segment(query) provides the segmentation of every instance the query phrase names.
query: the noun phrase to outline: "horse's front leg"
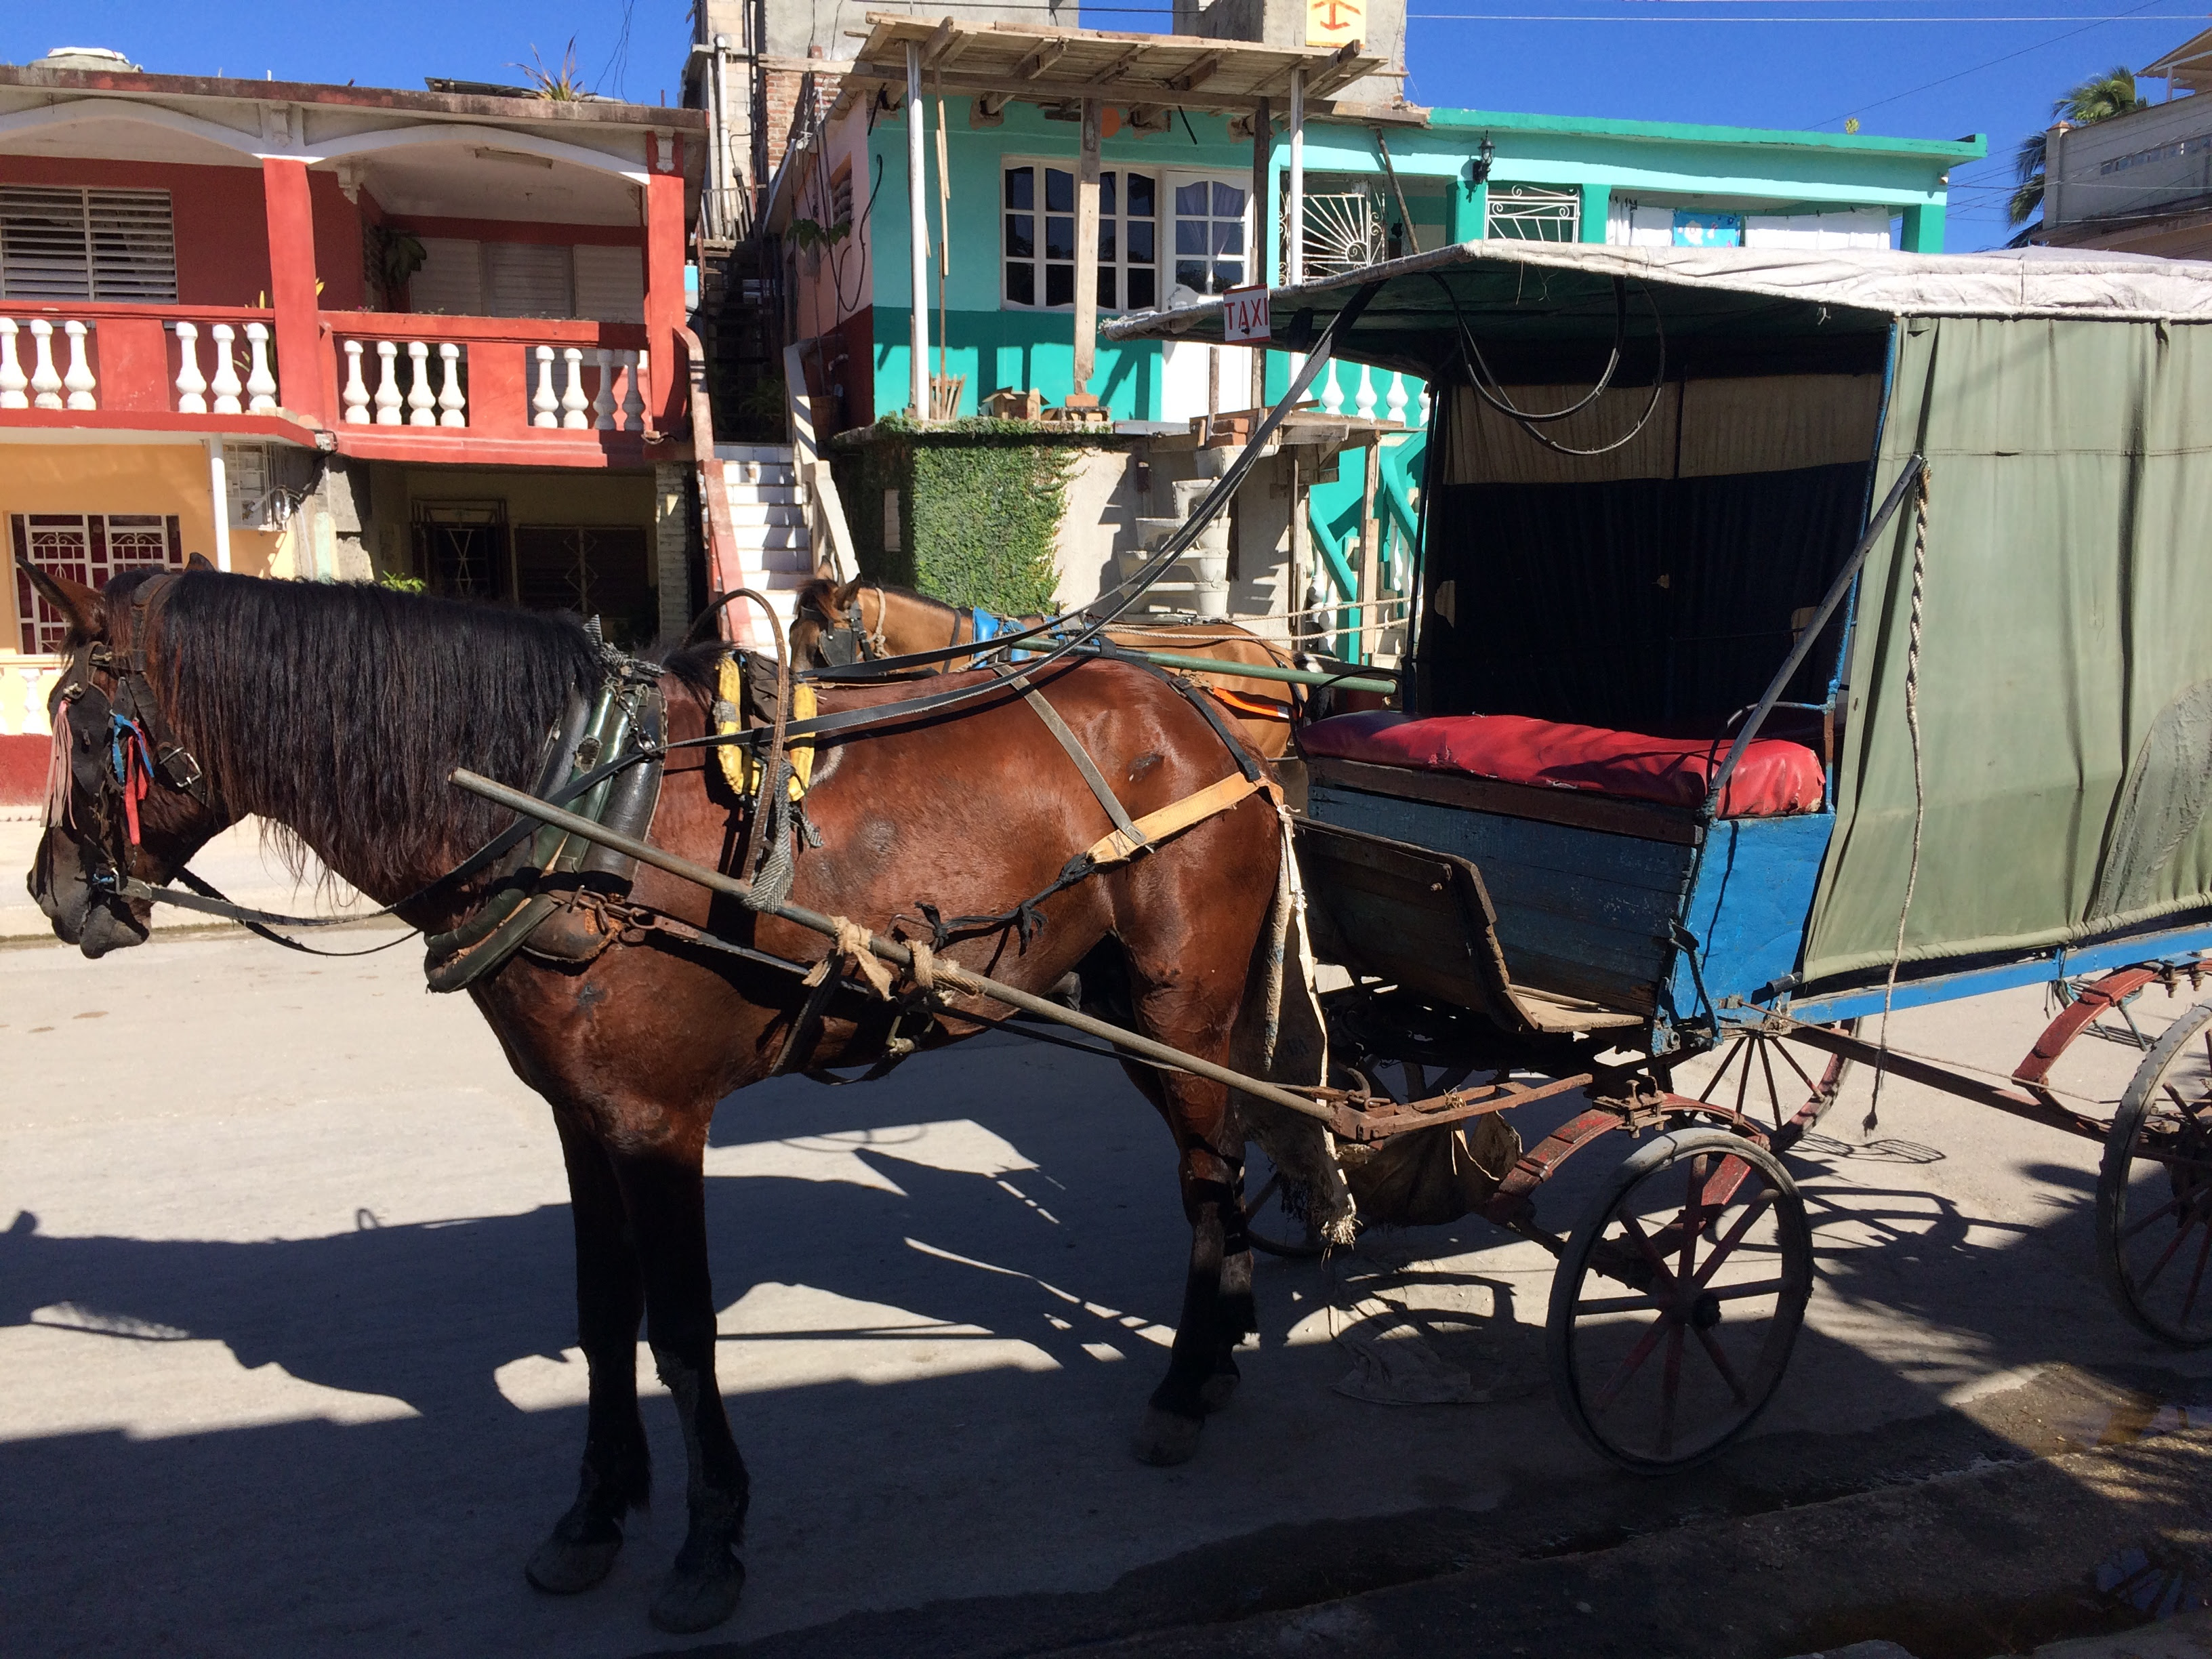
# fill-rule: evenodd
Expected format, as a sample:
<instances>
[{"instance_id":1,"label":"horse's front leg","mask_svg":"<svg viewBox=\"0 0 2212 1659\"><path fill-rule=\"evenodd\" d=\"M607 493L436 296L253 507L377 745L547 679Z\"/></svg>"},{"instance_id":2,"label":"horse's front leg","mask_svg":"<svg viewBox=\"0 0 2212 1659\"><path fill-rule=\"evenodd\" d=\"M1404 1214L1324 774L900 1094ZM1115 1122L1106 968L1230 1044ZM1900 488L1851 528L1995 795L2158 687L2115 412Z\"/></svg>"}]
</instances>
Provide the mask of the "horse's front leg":
<instances>
[{"instance_id":1,"label":"horse's front leg","mask_svg":"<svg viewBox=\"0 0 2212 1659\"><path fill-rule=\"evenodd\" d=\"M623 1519L628 1510L646 1504L650 1494L649 1455L636 1400L635 1344L644 1304L644 1285L627 1214L625 1199L611 1160L592 1124L573 1109L555 1110L568 1176L575 1244L580 1340L589 1369L588 1431L577 1498L526 1565L531 1583L554 1594L574 1594L599 1583L610 1571L623 1542Z\"/></svg>"},{"instance_id":2,"label":"horse's front leg","mask_svg":"<svg viewBox=\"0 0 2212 1659\"><path fill-rule=\"evenodd\" d=\"M1232 1351L1255 1328L1250 1255L1237 1194L1241 1186L1240 1159L1225 1143L1225 1090L1191 1079L1178 1079L1170 1086L1181 1146L1179 1176L1183 1206L1193 1233L1184 1298L1166 1376L1151 1398L1133 1448L1142 1461L1164 1466L1183 1462L1195 1451L1205 1415L1225 1407L1239 1380ZM1210 1092L1224 1097L1221 1105L1179 1097Z\"/></svg>"},{"instance_id":3,"label":"horse's front leg","mask_svg":"<svg viewBox=\"0 0 2212 1659\"><path fill-rule=\"evenodd\" d=\"M672 1571L652 1603L651 1618L662 1629L683 1634L707 1629L726 1620L737 1606L745 1575L737 1554L749 1501L749 1478L727 1421L716 1378L716 1314L709 1278L702 1170L705 1114L670 1144L627 1147L611 1153L643 1270L647 1338L659 1376L674 1400L686 1446L688 1529ZM666 1123L674 1115L656 1105L641 1118Z\"/></svg>"}]
</instances>

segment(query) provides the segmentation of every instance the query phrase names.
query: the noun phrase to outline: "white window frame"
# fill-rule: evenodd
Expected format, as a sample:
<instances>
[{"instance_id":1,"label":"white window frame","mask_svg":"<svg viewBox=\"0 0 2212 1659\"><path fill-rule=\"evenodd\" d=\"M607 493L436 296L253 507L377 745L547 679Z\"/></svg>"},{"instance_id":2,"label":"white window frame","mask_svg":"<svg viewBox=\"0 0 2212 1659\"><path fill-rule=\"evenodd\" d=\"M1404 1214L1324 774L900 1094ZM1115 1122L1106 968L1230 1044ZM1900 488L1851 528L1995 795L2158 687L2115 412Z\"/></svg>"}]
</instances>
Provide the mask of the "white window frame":
<instances>
[{"instance_id":1,"label":"white window frame","mask_svg":"<svg viewBox=\"0 0 2212 1659\"><path fill-rule=\"evenodd\" d=\"M1176 266L1181 256L1177 251L1176 191L1200 182L1230 186L1243 198L1240 253L1237 256L1242 274L1236 281L1199 291L1209 293L1224 292L1230 287L1250 287L1255 282L1256 236L1254 199L1249 173L1226 173L1194 169L1164 169L1163 184L1166 193L1163 210L1163 222L1168 245L1162 260L1164 280L1163 305L1176 286ZM1212 212L1209 188L1209 210L1205 221L1209 226L1230 222ZM1212 252L1203 256L1209 266L1218 259Z\"/></svg>"},{"instance_id":2,"label":"white window frame","mask_svg":"<svg viewBox=\"0 0 2212 1659\"><path fill-rule=\"evenodd\" d=\"M1172 216L1167 171L1153 164L1117 163L1100 170L1115 176L1115 212L1110 216L1101 211L1101 270L1113 269L1116 305L1099 305L1100 314L1118 314L1131 309L1164 308L1171 284L1163 273L1169 260L1163 246L1172 240ZM1001 309L1026 312L1073 312L1074 303L1046 304L1048 266L1073 262L1047 259L1044 248L1046 169L1075 174L1079 165L1066 157L1003 155L1000 158L997 211L1000 237L999 264ZM1155 293L1150 307L1132 307L1127 304L1129 271L1126 177L1134 172L1152 179L1155 190L1154 259L1135 267L1153 271ZM1032 252L1022 259L1011 253L1008 240L1011 216L1023 211L1006 204L1006 175L1024 167L1032 170ZM1012 297L1009 269L1018 263L1030 266L1035 301L1025 302ZM1109 223L1113 227L1113 258L1102 257Z\"/></svg>"}]
</instances>

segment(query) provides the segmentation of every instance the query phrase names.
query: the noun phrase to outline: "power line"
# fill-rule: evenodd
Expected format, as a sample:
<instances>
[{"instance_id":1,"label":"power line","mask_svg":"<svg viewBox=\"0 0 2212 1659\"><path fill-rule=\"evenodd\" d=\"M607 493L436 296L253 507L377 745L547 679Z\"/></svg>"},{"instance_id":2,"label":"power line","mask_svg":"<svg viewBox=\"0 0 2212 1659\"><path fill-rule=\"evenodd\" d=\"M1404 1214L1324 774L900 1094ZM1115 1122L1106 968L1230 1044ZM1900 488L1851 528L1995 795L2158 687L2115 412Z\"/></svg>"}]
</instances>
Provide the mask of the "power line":
<instances>
[{"instance_id":1,"label":"power line","mask_svg":"<svg viewBox=\"0 0 2212 1659\"><path fill-rule=\"evenodd\" d=\"M1871 109L1880 108L2041 50L2100 27L2108 21L2137 18L2160 0L2145 0L2145 3L2115 19L2103 19L1938 79L1886 99L1863 105L1814 124L1820 127Z\"/></svg>"}]
</instances>

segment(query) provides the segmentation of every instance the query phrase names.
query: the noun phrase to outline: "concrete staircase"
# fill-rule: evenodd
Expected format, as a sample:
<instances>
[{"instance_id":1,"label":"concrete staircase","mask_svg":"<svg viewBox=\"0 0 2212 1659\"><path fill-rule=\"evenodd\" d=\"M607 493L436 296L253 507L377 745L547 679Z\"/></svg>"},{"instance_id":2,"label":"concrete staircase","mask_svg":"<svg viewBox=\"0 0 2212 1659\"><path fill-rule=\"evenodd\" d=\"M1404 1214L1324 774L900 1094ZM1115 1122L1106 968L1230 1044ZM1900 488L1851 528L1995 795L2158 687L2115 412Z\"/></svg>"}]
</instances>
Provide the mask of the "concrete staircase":
<instances>
[{"instance_id":1,"label":"concrete staircase","mask_svg":"<svg viewBox=\"0 0 2212 1659\"><path fill-rule=\"evenodd\" d=\"M714 452L726 489L737 569L722 571L722 587L749 586L769 597L782 626L789 629L796 592L815 573L808 508L796 472L792 445L716 444ZM732 607L732 623L738 624L739 611L758 618L757 607Z\"/></svg>"}]
</instances>

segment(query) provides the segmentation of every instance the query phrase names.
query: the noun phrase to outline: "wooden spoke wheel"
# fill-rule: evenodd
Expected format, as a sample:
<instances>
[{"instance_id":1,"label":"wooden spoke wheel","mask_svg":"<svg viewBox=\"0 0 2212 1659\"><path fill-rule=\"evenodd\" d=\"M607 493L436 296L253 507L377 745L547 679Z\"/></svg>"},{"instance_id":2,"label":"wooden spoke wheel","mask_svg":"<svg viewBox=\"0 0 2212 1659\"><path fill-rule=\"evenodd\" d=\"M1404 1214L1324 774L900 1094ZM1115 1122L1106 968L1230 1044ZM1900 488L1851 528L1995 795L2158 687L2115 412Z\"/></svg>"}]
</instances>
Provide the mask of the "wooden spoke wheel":
<instances>
[{"instance_id":1,"label":"wooden spoke wheel","mask_svg":"<svg viewBox=\"0 0 2212 1659\"><path fill-rule=\"evenodd\" d=\"M1293 1259L1308 1259L1322 1255L1326 1245L1304 1212L1282 1201L1285 1177L1270 1165L1265 1179L1245 1201L1247 1235L1255 1249L1274 1256Z\"/></svg>"},{"instance_id":2,"label":"wooden spoke wheel","mask_svg":"<svg viewBox=\"0 0 2212 1659\"><path fill-rule=\"evenodd\" d=\"M2146 1332L2175 1346L2198 1348L2212 1340L2212 1000L2189 1009L2151 1047L2127 1090L2108 1135L2098 1192L2100 1258L2109 1285L2127 1316Z\"/></svg>"},{"instance_id":3,"label":"wooden spoke wheel","mask_svg":"<svg viewBox=\"0 0 2212 1659\"><path fill-rule=\"evenodd\" d=\"M1711 1457L1755 1419L1778 1389L1799 1330L1813 1285L1811 1240L1802 1202L1788 1173L1774 1154L1728 1130L1692 1129L1661 1135L1638 1149L1615 1171L1566 1245L1553 1280L1547 1339L1551 1373L1562 1411L1599 1454L1632 1470L1654 1474L1682 1468Z\"/></svg>"},{"instance_id":4,"label":"wooden spoke wheel","mask_svg":"<svg viewBox=\"0 0 2212 1659\"><path fill-rule=\"evenodd\" d=\"M1812 1129L1838 1097L1850 1060L1754 1030L1738 1030L1723 1044L1718 1063L1696 1098L1706 1103L1729 1108L1779 1134L1789 1130L1792 1140ZM1852 1018L1837 1029L1855 1034L1859 1022Z\"/></svg>"}]
</instances>

